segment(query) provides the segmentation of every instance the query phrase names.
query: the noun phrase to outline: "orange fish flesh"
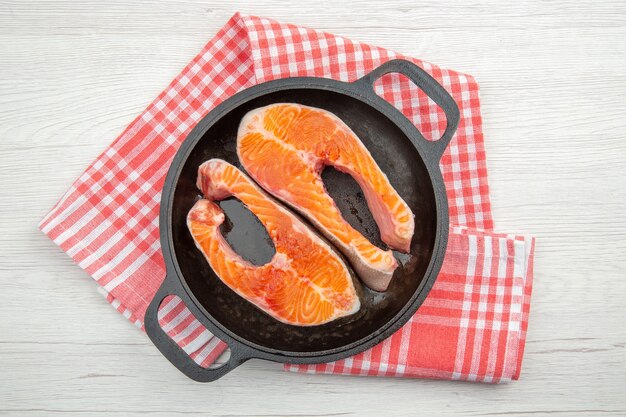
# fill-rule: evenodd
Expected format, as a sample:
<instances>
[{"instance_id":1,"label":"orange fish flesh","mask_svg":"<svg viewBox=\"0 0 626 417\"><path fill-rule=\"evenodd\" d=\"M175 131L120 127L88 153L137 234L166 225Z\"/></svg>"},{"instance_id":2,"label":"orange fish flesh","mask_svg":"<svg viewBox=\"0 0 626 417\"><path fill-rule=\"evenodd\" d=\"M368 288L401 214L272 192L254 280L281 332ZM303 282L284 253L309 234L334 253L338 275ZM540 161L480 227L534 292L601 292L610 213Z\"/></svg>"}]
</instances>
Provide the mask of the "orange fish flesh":
<instances>
[{"instance_id":1,"label":"orange fish flesh","mask_svg":"<svg viewBox=\"0 0 626 417\"><path fill-rule=\"evenodd\" d=\"M340 256L331 246L293 214L260 189L255 183L237 168L225 161L213 158L200 166L197 184L206 198L198 201L188 213L187 224L197 246L202 252L213 270L222 281L239 295L276 319L285 323L302 326L319 325L359 311L360 303L353 282L352 272ZM225 221L225 214L215 202L231 196L236 197L257 217L266 229L275 246L276 252L269 263L261 266L253 265L235 252L220 232L220 225Z\"/></svg>"},{"instance_id":2,"label":"orange fish flesh","mask_svg":"<svg viewBox=\"0 0 626 417\"><path fill-rule=\"evenodd\" d=\"M324 165L329 165L352 176L362 188L370 210L379 228L382 240L390 247L408 253L414 230L414 215L406 203L392 186L367 149L352 130L341 119L327 111L293 103L279 103L255 109L245 115L239 126L237 149L240 161L252 178L268 192L291 206L312 222L324 235L342 251L366 285L375 290L385 291L398 264L391 251L378 248L346 222L332 198L326 191L321 176Z\"/></svg>"}]
</instances>

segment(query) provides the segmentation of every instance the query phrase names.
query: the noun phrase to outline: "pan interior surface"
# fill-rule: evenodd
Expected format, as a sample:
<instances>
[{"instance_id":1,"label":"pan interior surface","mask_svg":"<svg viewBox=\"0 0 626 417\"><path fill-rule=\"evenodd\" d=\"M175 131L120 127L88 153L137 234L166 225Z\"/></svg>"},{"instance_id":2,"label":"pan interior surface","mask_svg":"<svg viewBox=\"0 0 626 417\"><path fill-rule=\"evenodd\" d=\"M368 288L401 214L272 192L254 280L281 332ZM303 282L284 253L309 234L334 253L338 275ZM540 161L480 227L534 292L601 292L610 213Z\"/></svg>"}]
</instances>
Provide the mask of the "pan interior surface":
<instances>
[{"instance_id":1,"label":"pan interior surface","mask_svg":"<svg viewBox=\"0 0 626 417\"><path fill-rule=\"evenodd\" d=\"M320 89L303 88L277 91L253 99L235 108L220 119L203 135L185 162L175 188L171 214L172 233L174 253L185 282L194 296L211 317L241 339L272 350L311 354L344 348L381 330L404 308L418 289L431 259L436 236L437 214L434 192L428 170L411 141L395 123L371 106L347 95ZM415 216L415 233L412 241L410 254L395 253L400 264L386 293L375 292L363 287L360 312L320 326L302 327L284 324L266 314L228 288L214 273L201 253L196 247L186 226L186 217L193 204L203 196L195 186L198 166L209 158L221 158L245 171L238 160L236 150L236 136L239 123L246 112L255 108L278 102L292 102L324 109L337 115L357 134L389 179L392 185L409 205ZM372 218L361 190L353 179L328 167L323 174L324 183L348 222L377 245L381 245L377 227ZM241 247L244 253L239 253L255 264L266 262L273 252L271 242L257 219L232 203L220 204L233 226L222 228L226 238L236 250Z\"/></svg>"}]
</instances>

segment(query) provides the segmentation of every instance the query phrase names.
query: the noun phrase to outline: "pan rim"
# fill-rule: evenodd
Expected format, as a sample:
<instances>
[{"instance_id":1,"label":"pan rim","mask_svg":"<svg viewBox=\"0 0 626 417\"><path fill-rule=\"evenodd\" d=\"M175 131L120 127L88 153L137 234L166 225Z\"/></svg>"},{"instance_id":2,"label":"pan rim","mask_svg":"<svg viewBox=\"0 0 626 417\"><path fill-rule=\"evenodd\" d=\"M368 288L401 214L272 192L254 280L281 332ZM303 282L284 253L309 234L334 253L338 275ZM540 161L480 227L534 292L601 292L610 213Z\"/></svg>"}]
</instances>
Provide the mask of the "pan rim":
<instances>
[{"instance_id":1,"label":"pan rim","mask_svg":"<svg viewBox=\"0 0 626 417\"><path fill-rule=\"evenodd\" d=\"M409 320L422 304L436 279L442 264L447 244L449 222L447 197L438 162L428 158L427 142L411 122L398 110L382 98L363 93L359 80L349 83L331 79L312 77L292 77L270 81L252 86L237 93L219 104L198 122L182 143L174 157L168 171L161 198L160 217L160 231L161 245L167 272L165 280L179 287L179 291L173 291L172 294L179 296L197 319L215 335L234 349L234 345L243 345L251 350L247 358L259 358L291 363L313 363L344 358L366 350L390 336ZM421 282L404 306L389 320L375 331L357 340L335 348L312 351L292 351L276 349L252 342L232 331L221 323L206 310L187 283L181 270L173 240L172 217L175 190L185 163L198 143L211 127L230 112L249 101L271 93L291 89L316 89L334 92L358 100L371 107L398 127L415 148L426 167L433 189L436 213L436 230L432 253Z\"/></svg>"}]
</instances>

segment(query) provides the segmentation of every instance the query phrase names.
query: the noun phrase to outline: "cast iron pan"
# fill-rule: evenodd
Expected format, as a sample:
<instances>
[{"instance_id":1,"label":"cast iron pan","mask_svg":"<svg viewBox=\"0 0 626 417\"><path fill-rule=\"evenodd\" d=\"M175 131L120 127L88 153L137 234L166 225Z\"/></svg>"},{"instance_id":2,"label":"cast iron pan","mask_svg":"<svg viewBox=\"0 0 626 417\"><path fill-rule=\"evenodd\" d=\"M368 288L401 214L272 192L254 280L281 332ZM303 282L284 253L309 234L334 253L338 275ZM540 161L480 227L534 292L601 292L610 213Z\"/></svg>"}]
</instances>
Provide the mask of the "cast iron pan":
<instances>
[{"instance_id":1,"label":"cast iron pan","mask_svg":"<svg viewBox=\"0 0 626 417\"><path fill-rule=\"evenodd\" d=\"M240 92L223 102L198 123L186 139L175 156L167 176L162 194L160 213L161 244L168 274L145 314L145 328L152 341L167 359L191 379L204 382L216 380L249 359L258 358L285 363L318 363L338 360L361 352L377 344L400 328L415 312L426 297L436 278L442 264L448 237L448 210L446 193L439 167L439 160L456 130L459 119L458 106L442 86L415 64L402 60L393 60L385 63L357 81L348 83L322 78L302 77L281 79L257 85ZM280 323L237 295L220 281L194 244L186 225L187 213L200 196L195 184L198 166L209 158L221 158L243 169L236 155L236 135L240 120L249 110L277 102L292 102L325 109L340 117L361 139L392 184L415 214L415 234L412 241L410 254L395 253L400 262L387 292L379 293L365 288L361 294L361 308L358 313L320 326L300 327ZM157 317L158 307L167 295L178 295L192 313L209 331L228 344L231 350L230 360L219 368L207 369L200 367L169 338L159 325ZM373 83L386 73L403 73L445 111L448 126L440 140L434 142L427 141L410 121L390 104L374 92ZM260 265L270 260L274 250L267 234L256 218L235 199L220 202L229 219L221 230L235 250L250 261ZM374 243L384 247L360 189L350 177L328 168L323 173L324 181L346 219Z\"/></svg>"}]
</instances>

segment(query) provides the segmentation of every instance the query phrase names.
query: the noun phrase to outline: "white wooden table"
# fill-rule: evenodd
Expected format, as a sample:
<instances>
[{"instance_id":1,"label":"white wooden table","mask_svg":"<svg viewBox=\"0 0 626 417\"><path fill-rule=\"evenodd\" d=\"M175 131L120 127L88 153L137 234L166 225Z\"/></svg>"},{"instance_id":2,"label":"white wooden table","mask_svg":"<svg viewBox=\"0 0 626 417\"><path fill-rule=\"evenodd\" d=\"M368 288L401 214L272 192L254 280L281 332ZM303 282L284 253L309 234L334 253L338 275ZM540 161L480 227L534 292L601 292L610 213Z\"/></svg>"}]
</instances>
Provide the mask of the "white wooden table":
<instances>
[{"instance_id":1,"label":"white wooden table","mask_svg":"<svg viewBox=\"0 0 626 417\"><path fill-rule=\"evenodd\" d=\"M0 323L0 414L20 416L273 415L473 415L626 415L626 3L620 0L597 2L516 2L508 6L498 1L427 2L403 1L285 2L231 1L36 1L0 0ZM254 360L214 384L197 384L187 379L164 360L147 338L106 303L91 279L36 229L36 224L74 180L237 10L321 29L379 45L475 75L482 86L482 105L494 216L499 230L534 234L538 237L535 284L525 361L521 381L501 386L418 380L303 375L286 373L274 364Z\"/></svg>"}]
</instances>

